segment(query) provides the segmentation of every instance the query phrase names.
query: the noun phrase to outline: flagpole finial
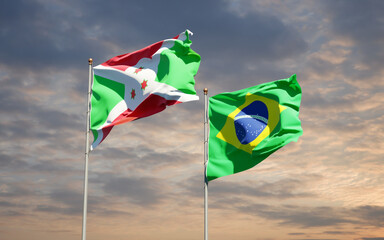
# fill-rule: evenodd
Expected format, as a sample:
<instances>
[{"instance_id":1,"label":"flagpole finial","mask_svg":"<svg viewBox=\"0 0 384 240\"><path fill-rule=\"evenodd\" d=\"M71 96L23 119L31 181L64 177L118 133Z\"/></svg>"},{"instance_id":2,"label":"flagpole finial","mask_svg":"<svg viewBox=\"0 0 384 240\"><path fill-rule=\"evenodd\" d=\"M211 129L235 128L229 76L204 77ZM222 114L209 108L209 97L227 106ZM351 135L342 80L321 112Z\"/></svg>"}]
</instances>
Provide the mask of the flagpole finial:
<instances>
[{"instance_id":1,"label":"flagpole finial","mask_svg":"<svg viewBox=\"0 0 384 240\"><path fill-rule=\"evenodd\" d=\"M92 65L93 61L93 59L91 58L88 59L89 65Z\"/></svg>"},{"instance_id":2,"label":"flagpole finial","mask_svg":"<svg viewBox=\"0 0 384 240\"><path fill-rule=\"evenodd\" d=\"M204 88L204 93L206 96L208 92L208 88Z\"/></svg>"}]
</instances>

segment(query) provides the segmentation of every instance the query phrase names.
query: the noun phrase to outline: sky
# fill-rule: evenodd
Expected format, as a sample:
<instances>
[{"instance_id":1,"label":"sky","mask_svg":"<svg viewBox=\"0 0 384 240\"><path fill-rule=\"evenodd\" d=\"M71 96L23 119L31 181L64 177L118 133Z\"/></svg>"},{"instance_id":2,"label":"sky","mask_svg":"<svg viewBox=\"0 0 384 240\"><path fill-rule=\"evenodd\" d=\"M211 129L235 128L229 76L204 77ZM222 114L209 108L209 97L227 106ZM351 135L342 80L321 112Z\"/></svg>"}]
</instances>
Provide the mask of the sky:
<instances>
[{"instance_id":1,"label":"sky","mask_svg":"<svg viewBox=\"0 0 384 240\"><path fill-rule=\"evenodd\" d=\"M209 238L225 240L384 240L384 171L384 76L384 0L326 0L320 1L284 0L140 1L13 0L0 2L0 240L81 239L88 74L88 58L92 57L96 66L114 56L134 51L161 40L173 37L187 29L193 32L192 49L201 55L202 61L196 78L196 89L201 101L175 105L156 115L115 127L104 142L90 154L87 230L87 239L190 240L203 239L203 125L204 116L203 89L208 87L210 96L223 92L234 91L296 74L303 91L300 117L304 133L297 142L290 143L250 170L211 181L209 185Z\"/></svg>"}]
</instances>

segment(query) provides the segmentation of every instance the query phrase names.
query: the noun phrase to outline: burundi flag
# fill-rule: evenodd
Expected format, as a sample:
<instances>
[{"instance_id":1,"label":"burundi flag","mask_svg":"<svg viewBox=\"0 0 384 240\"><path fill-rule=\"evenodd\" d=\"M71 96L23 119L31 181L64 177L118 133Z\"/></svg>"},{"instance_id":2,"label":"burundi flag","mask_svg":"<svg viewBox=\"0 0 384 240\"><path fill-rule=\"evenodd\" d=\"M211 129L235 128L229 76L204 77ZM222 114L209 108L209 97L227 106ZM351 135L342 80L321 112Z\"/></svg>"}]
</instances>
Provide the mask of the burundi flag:
<instances>
[{"instance_id":1,"label":"burundi flag","mask_svg":"<svg viewBox=\"0 0 384 240\"><path fill-rule=\"evenodd\" d=\"M302 134L301 122L298 117L301 98L301 88L296 79L296 74L287 79L283 79L263 84L234 92L219 94L210 98L209 103L209 118L210 122L209 145L209 158L206 171L208 181L224 176L240 172L251 168L288 143L292 141L296 141Z\"/></svg>"},{"instance_id":2,"label":"burundi flag","mask_svg":"<svg viewBox=\"0 0 384 240\"><path fill-rule=\"evenodd\" d=\"M94 139L91 149L93 149L101 143L106 137L114 126L152 115L164 110L168 106L184 102L193 101L199 99L194 88L195 82L194 77L198 70L200 62L200 56L190 48L191 42L190 37L193 33L187 30L172 39L168 39L153 44L147 47L137 51L117 56L95 67L94 68L94 78L92 88L90 126Z\"/></svg>"}]
</instances>

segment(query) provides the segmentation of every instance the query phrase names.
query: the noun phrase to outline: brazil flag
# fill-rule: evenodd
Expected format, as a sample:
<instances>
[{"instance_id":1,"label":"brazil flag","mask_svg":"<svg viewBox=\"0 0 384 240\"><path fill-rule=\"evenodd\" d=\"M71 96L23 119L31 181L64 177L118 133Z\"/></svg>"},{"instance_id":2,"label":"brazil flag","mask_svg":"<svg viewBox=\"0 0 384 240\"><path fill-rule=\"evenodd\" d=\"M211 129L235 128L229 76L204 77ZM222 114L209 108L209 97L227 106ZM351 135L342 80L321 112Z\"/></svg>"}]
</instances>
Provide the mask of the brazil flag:
<instances>
[{"instance_id":1,"label":"brazil flag","mask_svg":"<svg viewBox=\"0 0 384 240\"><path fill-rule=\"evenodd\" d=\"M222 93L210 98L209 103L209 118L210 122L209 145L209 157L206 174L209 181L224 176L240 172L251 168L288 143L292 141L296 141L302 134L301 122L298 117L301 98L301 88L296 79L296 74L288 78L266 83L230 93Z\"/></svg>"}]
</instances>

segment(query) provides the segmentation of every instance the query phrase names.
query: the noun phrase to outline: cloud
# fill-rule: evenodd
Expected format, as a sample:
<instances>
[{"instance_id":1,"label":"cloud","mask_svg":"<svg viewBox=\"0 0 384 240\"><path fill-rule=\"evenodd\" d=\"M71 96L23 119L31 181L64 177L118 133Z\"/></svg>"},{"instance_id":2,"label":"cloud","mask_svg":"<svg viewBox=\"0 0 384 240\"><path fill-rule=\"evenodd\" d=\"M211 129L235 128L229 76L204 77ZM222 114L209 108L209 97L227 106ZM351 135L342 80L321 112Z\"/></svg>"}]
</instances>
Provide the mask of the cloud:
<instances>
[{"instance_id":1,"label":"cloud","mask_svg":"<svg viewBox=\"0 0 384 240\"><path fill-rule=\"evenodd\" d=\"M156 41L172 37L188 28L195 32L193 48L202 55L208 68L228 72L229 66L235 71L242 71L249 64L253 65L257 62L278 60L293 57L306 51L307 45L296 29L286 25L277 18L266 13L253 12L243 16L239 16L228 10L230 6L226 1L211 2L201 1L189 2L186 9L183 2L174 1L170 4L164 4L160 2L143 2L139 4L122 1L118 1L113 4L101 1L95 2L91 5L76 1L72 1L65 3L38 1L34 2L26 1L20 1L16 3L7 3L7 8L3 8L2 37L0 43L4 50L0 53L0 60L4 65L43 68L57 66L76 68L80 68L85 59L92 57L99 63L115 55L141 48ZM110 24L112 17L115 22L124 23L124 28L119 24ZM162 14L164 12L172 12L172 17ZM113 17L104 12L114 12ZM31 9L27 13L21 9ZM75 9L88 9L82 12ZM150 14L151 18L143 17ZM12 26L7 24L12 21ZM157 17L157 21L152 20Z\"/></svg>"},{"instance_id":2,"label":"cloud","mask_svg":"<svg viewBox=\"0 0 384 240\"><path fill-rule=\"evenodd\" d=\"M96 158L102 161L109 161L112 166L121 167L138 170L145 170L156 171L161 170L167 168L184 167L200 157L200 155L196 154L180 149L171 149L165 152L161 152L152 147L150 148L151 144L147 145L141 144L137 146L128 146L121 149L111 147L105 148L99 154L101 155Z\"/></svg>"},{"instance_id":3,"label":"cloud","mask_svg":"<svg viewBox=\"0 0 384 240\"><path fill-rule=\"evenodd\" d=\"M34 211L41 212L43 212L51 214L61 214L75 216L80 216L81 214L81 209L74 207L61 206L61 207L56 206L52 205L37 205Z\"/></svg>"},{"instance_id":4,"label":"cloud","mask_svg":"<svg viewBox=\"0 0 384 240\"><path fill-rule=\"evenodd\" d=\"M76 191L63 187L52 190L48 195L51 200L50 204L36 204L34 211L68 215L77 216L81 216L82 212L83 202L83 194L78 191ZM89 204L91 205L95 204L95 198L93 197L89 199Z\"/></svg>"},{"instance_id":5,"label":"cloud","mask_svg":"<svg viewBox=\"0 0 384 240\"><path fill-rule=\"evenodd\" d=\"M26 214L22 211L4 210L6 211L2 211L0 214L0 215L8 217L16 217L25 216Z\"/></svg>"},{"instance_id":6,"label":"cloud","mask_svg":"<svg viewBox=\"0 0 384 240\"><path fill-rule=\"evenodd\" d=\"M0 60L2 65L17 66L24 68L39 68L53 66L59 67L80 66L81 59L87 59L92 52L95 55L102 52L102 44L86 35L86 31L83 30L86 24L73 8L69 5L54 3L50 4L42 1L19 1L6 3L6 6L2 6L0 23L1 33L0 43L2 47L0 55Z\"/></svg>"},{"instance_id":7,"label":"cloud","mask_svg":"<svg viewBox=\"0 0 384 240\"><path fill-rule=\"evenodd\" d=\"M109 176L109 179L106 180L103 186L103 190L107 193L128 199L131 203L136 204L142 206L152 206L157 204L161 202L165 197L164 193L164 189L161 182L159 179L148 177L132 178L134 177L115 177Z\"/></svg>"},{"instance_id":8,"label":"cloud","mask_svg":"<svg viewBox=\"0 0 384 240\"><path fill-rule=\"evenodd\" d=\"M382 15L382 10L384 6L384 2L371 0L362 2L357 0L351 1L323 1L319 2L324 10L324 14L330 18L330 22L333 35L342 39L351 40L355 43L354 48L356 53L352 53L360 60L356 63L350 62L346 64L363 64L367 67L365 71L361 71L360 76L365 76L365 78L376 74L382 67L380 63L384 61L384 51L381 47L384 41L384 19ZM359 72L350 67L346 67L344 73L351 76ZM349 70L351 73L347 74Z\"/></svg>"},{"instance_id":9,"label":"cloud","mask_svg":"<svg viewBox=\"0 0 384 240\"><path fill-rule=\"evenodd\" d=\"M365 222L372 226L380 227L384 227L384 207L380 206L373 206L368 205L364 206L360 206L351 210L351 214L354 214Z\"/></svg>"},{"instance_id":10,"label":"cloud","mask_svg":"<svg viewBox=\"0 0 384 240\"><path fill-rule=\"evenodd\" d=\"M228 194L238 196L250 196L271 199L281 199L313 197L313 195L309 193L300 190L303 188L303 182L296 179L287 179L272 182L268 182L262 181L256 184L254 183L240 183L220 182L214 185L211 191L211 195L215 196L215 198L222 198Z\"/></svg>"},{"instance_id":11,"label":"cloud","mask_svg":"<svg viewBox=\"0 0 384 240\"><path fill-rule=\"evenodd\" d=\"M83 209L83 193L65 186L60 186L62 187L54 189L49 193L45 195L52 201L47 202L47 204L37 204L34 209L34 211L39 212L43 212L53 214L61 214L71 216L81 216ZM106 207L111 203L111 197L106 198L98 196L99 195L91 193L88 193L88 213L104 217L120 215L129 215L131 214L123 210L117 210L110 208ZM94 186L90 180L90 188Z\"/></svg>"},{"instance_id":12,"label":"cloud","mask_svg":"<svg viewBox=\"0 0 384 240\"><path fill-rule=\"evenodd\" d=\"M10 184L6 183L1 185L0 186L0 197L12 198L13 197L24 197L33 196L36 194L25 184L16 183Z\"/></svg>"},{"instance_id":13,"label":"cloud","mask_svg":"<svg viewBox=\"0 0 384 240\"><path fill-rule=\"evenodd\" d=\"M24 216L28 215L22 210L28 207L28 205L26 204L22 204L6 201L0 201L0 206L2 210L0 212L0 216L16 217L19 216Z\"/></svg>"},{"instance_id":14,"label":"cloud","mask_svg":"<svg viewBox=\"0 0 384 240\"><path fill-rule=\"evenodd\" d=\"M294 239L297 240L337 240L339 239L334 239L333 237L332 239L326 238L328 239L322 238L306 238L304 239Z\"/></svg>"},{"instance_id":15,"label":"cloud","mask_svg":"<svg viewBox=\"0 0 384 240\"><path fill-rule=\"evenodd\" d=\"M282 225L299 226L302 228L315 227L336 226L344 224L358 224L359 222L355 220L349 218L337 210L331 207L308 207L289 205L282 206L278 207L265 205L266 204L255 204L248 206L242 206L238 207L238 210L244 213L253 214L261 217L267 219L280 221L278 222Z\"/></svg>"},{"instance_id":16,"label":"cloud","mask_svg":"<svg viewBox=\"0 0 384 240\"><path fill-rule=\"evenodd\" d=\"M242 204L236 203L235 208L246 214L252 215L276 221L278 221L280 225L297 226L303 229L317 227L334 227L341 226L345 224L351 224L357 226L367 226L377 228L384 226L383 214L382 213L384 208L380 206L371 205L348 208L324 206L316 207L308 207L296 205L284 205L276 206L265 204ZM352 234L349 232L331 231L327 231L323 233L335 235L346 234Z\"/></svg>"},{"instance_id":17,"label":"cloud","mask_svg":"<svg viewBox=\"0 0 384 240\"><path fill-rule=\"evenodd\" d=\"M355 234L355 232L343 231L326 231L322 232L325 234L336 235L344 235L351 234Z\"/></svg>"},{"instance_id":18,"label":"cloud","mask_svg":"<svg viewBox=\"0 0 384 240\"><path fill-rule=\"evenodd\" d=\"M301 181L293 178L285 178L281 180L270 181L260 180L255 183L254 181L238 182L219 180L210 182L209 195L212 202L212 207L217 208L226 206L238 201L242 202L241 198L249 198L251 199L255 197L266 200L282 200L308 198L315 197L313 193L308 192L304 190L306 185L310 185L314 181L318 180L318 176L307 176L306 180ZM178 184L185 192L189 196L200 198L202 193L201 190L203 182L201 176L193 176Z\"/></svg>"},{"instance_id":19,"label":"cloud","mask_svg":"<svg viewBox=\"0 0 384 240\"><path fill-rule=\"evenodd\" d=\"M35 138L37 137L41 139L51 139L56 137L58 132L61 131L61 134L65 134L64 128L69 132L71 129L78 130L82 128L81 118L76 114L69 113L62 109L55 109L51 105L51 109L35 101L31 101L24 92L22 88L17 88L7 85L0 90L0 101L5 102L0 107L0 112L2 113L0 127L0 134L8 137L8 140L22 140Z\"/></svg>"},{"instance_id":20,"label":"cloud","mask_svg":"<svg viewBox=\"0 0 384 240\"><path fill-rule=\"evenodd\" d=\"M4 154L0 153L0 168L3 169L7 169L11 170L16 169L22 170L20 169L25 169L27 165L25 161L19 159L12 155Z\"/></svg>"}]
</instances>

